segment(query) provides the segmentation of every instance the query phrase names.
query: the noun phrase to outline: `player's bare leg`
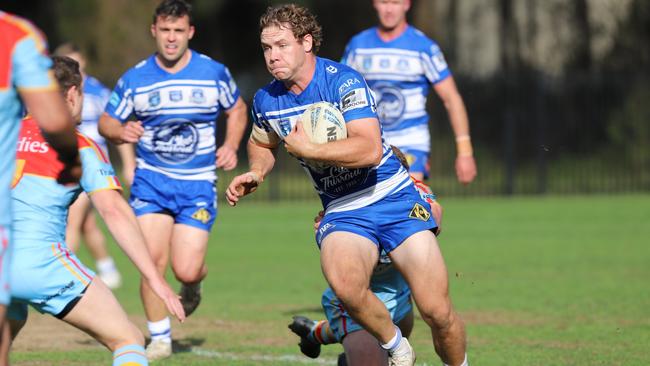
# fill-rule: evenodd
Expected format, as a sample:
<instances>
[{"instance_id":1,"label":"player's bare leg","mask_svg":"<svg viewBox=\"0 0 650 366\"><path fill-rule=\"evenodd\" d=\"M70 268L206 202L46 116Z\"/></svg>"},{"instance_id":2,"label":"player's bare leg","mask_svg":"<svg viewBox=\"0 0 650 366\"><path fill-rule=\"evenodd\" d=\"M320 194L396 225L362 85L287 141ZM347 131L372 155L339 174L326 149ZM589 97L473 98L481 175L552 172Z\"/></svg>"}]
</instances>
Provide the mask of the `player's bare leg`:
<instances>
[{"instance_id":1,"label":"player's bare leg","mask_svg":"<svg viewBox=\"0 0 650 366\"><path fill-rule=\"evenodd\" d=\"M168 357L172 354L171 339L171 329L170 320L165 305L151 289L145 281L141 280L140 292L145 312L148 322L148 328L151 335L151 342L147 347L147 357L152 360ZM148 250L159 272L164 275L169 261L170 245L174 223L173 217L163 214L147 214L138 217L138 222L144 235Z\"/></svg>"},{"instance_id":2,"label":"player's bare leg","mask_svg":"<svg viewBox=\"0 0 650 366\"><path fill-rule=\"evenodd\" d=\"M395 328L386 307L369 289L370 276L378 258L378 250L376 245L368 239L352 233L339 231L327 235L321 245L321 266L326 279L334 292L344 305L350 316L366 329L383 344L388 343L395 335Z\"/></svg>"},{"instance_id":3,"label":"player's bare leg","mask_svg":"<svg viewBox=\"0 0 650 366\"><path fill-rule=\"evenodd\" d=\"M74 252L77 252L81 241L81 233L85 219L91 208L91 204L89 198L85 193L81 193L69 208L68 219L66 229L66 243L69 249Z\"/></svg>"},{"instance_id":4,"label":"player's bare leg","mask_svg":"<svg viewBox=\"0 0 650 366\"><path fill-rule=\"evenodd\" d=\"M199 305L201 298L201 292L200 283L207 274L207 269L205 262L209 232L192 226L181 224L176 224L173 231L171 249L171 264L173 272L177 280L183 284L180 293L186 316L189 316Z\"/></svg>"},{"instance_id":5,"label":"player's bare leg","mask_svg":"<svg viewBox=\"0 0 650 366\"><path fill-rule=\"evenodd\" d=\"M130 322L126 314L108 287L100 280L94 279L86 290L83 296L71 311L65 316L63 320L90 335L111 350L114 354L114 365L124 364L131 365L146 365L147 361L144 355L144 337L138 328Z\"/></svg>"},{"instance_id":6,"label":"player's bare leg","mask_svg":"<svg viewBox=\"0 0 650 366\"><path fill-rule=\"evenodd\" d=\"M413 297L423 319L431 328L435 350L445 364L455 366L462 365L465 360L466 345L464 325L461 318L454 312L448 292L448 279L447 270L435 236L429 231L421 231L407 238L403 243L390 253L391 258L406 280L412 292Z\"/></svg>"}]
</instances>

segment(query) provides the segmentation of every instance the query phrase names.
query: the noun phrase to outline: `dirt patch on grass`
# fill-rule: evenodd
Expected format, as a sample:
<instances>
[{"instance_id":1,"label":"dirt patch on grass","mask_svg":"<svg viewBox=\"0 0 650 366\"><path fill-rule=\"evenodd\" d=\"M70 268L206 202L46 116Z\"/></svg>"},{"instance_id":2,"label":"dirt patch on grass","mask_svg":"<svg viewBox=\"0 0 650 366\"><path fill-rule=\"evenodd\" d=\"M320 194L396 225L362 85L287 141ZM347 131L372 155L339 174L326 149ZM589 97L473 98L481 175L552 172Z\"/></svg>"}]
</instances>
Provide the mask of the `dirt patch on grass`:
<instances>
[{"instance_id":1,"label":"dirt patch on grass","mask_svg":"<svg viewBox=\"0 0 650 366\"><path fill-rule=\"evenodd\" d=\"M536 314L530 314L518 312L494 311L469 311L465 312L461 312L461 316L467 324L478 325L490 325L513 326L525 326L548 325L552 320Z\"/></svg>"}]
</instances>

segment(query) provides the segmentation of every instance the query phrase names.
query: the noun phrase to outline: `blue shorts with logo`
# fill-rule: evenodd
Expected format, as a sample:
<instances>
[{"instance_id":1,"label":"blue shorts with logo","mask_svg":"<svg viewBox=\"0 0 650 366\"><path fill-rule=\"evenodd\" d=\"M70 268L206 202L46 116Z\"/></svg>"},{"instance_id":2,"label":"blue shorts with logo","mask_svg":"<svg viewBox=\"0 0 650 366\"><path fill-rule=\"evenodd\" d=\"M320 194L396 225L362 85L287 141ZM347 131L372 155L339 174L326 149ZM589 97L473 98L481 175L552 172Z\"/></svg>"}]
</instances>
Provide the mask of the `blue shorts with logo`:
<instances>
[{"instance_id":1,"label":"blue shorts with logo","mask_svg":"<svg viewBox=\"0 0 650 366\"><path fill-rule=\"evenodd\" d=\"M0 226L0 305L8 305L10 302L9 270L12 253L12 245L10 245L10 240L11 240L9 227Z\"/></svg>"},{"instance_id":2,"label":"blue shorts with logo","mask_svg":"<svg viewBox=\"0 0 650 366\"><path fill-rule=\"evenodd\" d=\"M40 312L50 314L62 319L71 310L81 298L95 276L94 272L81 263L74 253L68 249L64 243L47 243L32 241L21 241L15 243L10 269L11 304L8 309L7 317L16 320L25 320L27 316L27 305L30 305Z\"/></svg>"},{"instance_id":3,"label":"blue shorts with logo","mask_svg":"<svg viewBox=\"0 0 650 366\"><path fill-rule=\"evenodd\" d=\"M412 309L412 305L410 299L410 289L400 273L395 269L393 265L386 265L387 267L379 274L373 275L371 281L370 288L373 292L385 305L389 312L394 324L398 324ZM323 294L322 299L322 306L331 329L340 343L347 334L364 329L363 327L354 321L350 316L334 293L331 288L327 288Z\"/></svg>"},{"instance_id":4,"label":"blue shorts with logo","mask_svg":"<svg viewBox=\"0 0 650 366\"><path fill-rule=\"evenodd\" d=\"M319 247L326 236L333 232L341 231L350 232L367 238L373 242L386 253L389 253L409 237L418 232L428 230L434 230L437 226L432 214L430 204L423 199L412 183L406 187L370 205L357 209L340 212L327 212L323 218L316 233L316 241Z\"/></svg>"},{"instance_id":5,"label":"blue shorts with logo","mask_svg":"<svg viewBox=\"0 0 650 366\"><path fill-rule=\"evenodd\" d=\"M428 179L430 171L429 158L429 152L425 151L406 148L399 148L405 155L410 166L409 173L420 173L424 175L424 179Z\"/></svg>"},{"instance_id":6,"label":"blue shorts with logo","mask_svg":"<svg viewBox=\"0 0 650 366\"><path fill-rule=\"evenodd\" d=\"M137 216L153 213L161 213L171 215L177 224L183 224L210 231L217 215L217 198L215 184L209 181L194 181L173 179L159 173L139 168L136 172L133 184L131 188L130 204Z\"/></svg>"}]
</instances>

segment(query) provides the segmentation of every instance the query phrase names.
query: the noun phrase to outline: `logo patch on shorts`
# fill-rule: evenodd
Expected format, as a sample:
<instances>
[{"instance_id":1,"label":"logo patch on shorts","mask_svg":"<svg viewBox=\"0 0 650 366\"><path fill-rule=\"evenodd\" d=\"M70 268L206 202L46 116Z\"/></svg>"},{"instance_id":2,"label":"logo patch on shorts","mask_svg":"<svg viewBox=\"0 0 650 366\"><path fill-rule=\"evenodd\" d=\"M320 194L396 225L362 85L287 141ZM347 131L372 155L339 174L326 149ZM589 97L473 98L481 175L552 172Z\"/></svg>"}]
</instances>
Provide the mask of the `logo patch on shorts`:
<instances>
[{"instance_id":1,"label":"logo patch on shorts","mask_svg":"<svg viewBox=\"0 0 650 366\"><path fill-rule=\"evenodd\" d=\"M430 215L429 211L424 208L421 204L417 203L416 203L412 209L409 215L410 219L411 218L419 219L423 221L428 221L430 217Z\"/></svg>"},{"instance_id":2,"label":"logo patch on shorts","mask_svg":"<svg viewBox=\"0 0 650 366\"><path fill-rule=\"evenodd\" d=\"M191 215L192 218L203 223L203 224L207 224L211 218L211 216L209 212L204 208L200 208Z\"/></svg>"}]
</instances>

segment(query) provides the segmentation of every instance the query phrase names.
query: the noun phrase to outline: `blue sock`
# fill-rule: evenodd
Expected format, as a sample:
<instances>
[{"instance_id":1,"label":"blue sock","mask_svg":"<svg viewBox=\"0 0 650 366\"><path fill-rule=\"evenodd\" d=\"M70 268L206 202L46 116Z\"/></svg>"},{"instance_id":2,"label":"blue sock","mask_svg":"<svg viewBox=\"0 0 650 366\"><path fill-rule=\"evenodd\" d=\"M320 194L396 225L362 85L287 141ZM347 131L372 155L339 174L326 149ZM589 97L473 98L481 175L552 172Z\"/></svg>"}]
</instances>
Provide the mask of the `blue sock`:
<instances>
[{"instance_id":1,"label":"blue sock","mask_svg":"<svg viewBox=\"0 0 650 366\"><path fill-rule=\"evenodd\" d=\"M137 345L127 345L116 350L113 354L113 366L148 366L148 360L147 360L143 346Z\"/></svg>"}]
</instances>

